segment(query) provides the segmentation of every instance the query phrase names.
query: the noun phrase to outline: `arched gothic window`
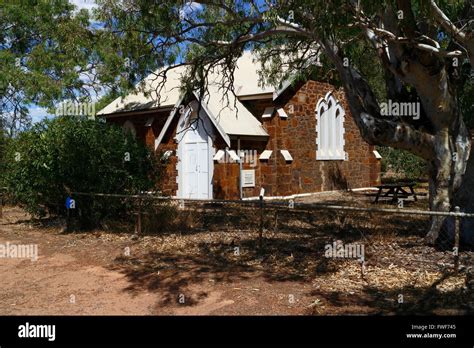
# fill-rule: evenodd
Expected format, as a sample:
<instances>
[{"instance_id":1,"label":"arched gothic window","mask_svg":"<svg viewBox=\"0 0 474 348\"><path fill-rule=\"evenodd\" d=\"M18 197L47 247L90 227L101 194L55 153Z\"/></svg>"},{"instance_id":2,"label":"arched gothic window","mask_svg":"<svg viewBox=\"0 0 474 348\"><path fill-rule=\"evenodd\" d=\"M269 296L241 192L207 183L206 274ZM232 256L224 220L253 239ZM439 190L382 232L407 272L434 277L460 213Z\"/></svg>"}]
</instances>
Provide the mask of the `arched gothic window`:
<instances>
[{"instance_id":1,"label":"arched gothic window","mask_svg":"<svg viewBox=\"0 0 474 348\"><path fill-rule=\"evenodd\" d=\"M346 158L344 148L345 143L344 136L344 119L345 113L344 109L330 91L328 94L317 103L316 110L316 130L317 134L316 139L317 148L316 155L316 160L343 160Z\"/></svg>"}]
</instances>

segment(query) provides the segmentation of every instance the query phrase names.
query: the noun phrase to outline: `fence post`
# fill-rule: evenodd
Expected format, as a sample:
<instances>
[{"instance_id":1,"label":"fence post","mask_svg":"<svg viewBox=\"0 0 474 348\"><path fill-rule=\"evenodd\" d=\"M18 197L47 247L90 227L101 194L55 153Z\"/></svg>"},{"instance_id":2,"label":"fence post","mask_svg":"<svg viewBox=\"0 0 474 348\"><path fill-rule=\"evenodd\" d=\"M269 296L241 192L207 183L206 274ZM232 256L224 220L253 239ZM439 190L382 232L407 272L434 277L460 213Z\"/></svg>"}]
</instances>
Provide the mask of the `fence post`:
<instances>
[{"instance_id":1,"label":"fence post","mask_svg":"<svg viewBox=\"0 0 474 348\"><path fill-rule=\"evenodd\" d=\"M261 188L259 198L260 218L259 238L259 249L262 250L263 246L263 236L264 218L264 202L263 198L264 198L265 189L263 188Z\"/></svg>"},{"instance_id":2,"label":"fence post","mask_svg":"<svg viewBox=\"0 0 474 348\"><path fill-rule=\"evenodd\" d=\"M141 202L141 198L138 198L138 205L137 220L136 233L137 235L141 235L142 226L141 219L141 206L142 206Z\"/></svg>"},{"instance_id":3,"label":"fence post","mask_svg":"<svg viewBox=\"0 0 474 348\"><path fill-rule=\"evenodd\" d=\"M454 251L455 249L454 258L454 271L458 273L459 267L459 254L460 234L460 218L459 216L455 216L455 225L454 246ZM455 208L455 212L460 214L460 208L461 207L457 206Z\"/></svg>"},{"instance_id":4,"label":"fence post","mask_svg":"<svg viewBox=\"0 0 474 348\"><path fill-rule=\"evenodd\" d=\"M70 193L66 199L66 221L65 232L67 233L71 231L71 226L70 219L71 221L70 210L71 200L72 198Z\"/></svg>"}]
</instances>

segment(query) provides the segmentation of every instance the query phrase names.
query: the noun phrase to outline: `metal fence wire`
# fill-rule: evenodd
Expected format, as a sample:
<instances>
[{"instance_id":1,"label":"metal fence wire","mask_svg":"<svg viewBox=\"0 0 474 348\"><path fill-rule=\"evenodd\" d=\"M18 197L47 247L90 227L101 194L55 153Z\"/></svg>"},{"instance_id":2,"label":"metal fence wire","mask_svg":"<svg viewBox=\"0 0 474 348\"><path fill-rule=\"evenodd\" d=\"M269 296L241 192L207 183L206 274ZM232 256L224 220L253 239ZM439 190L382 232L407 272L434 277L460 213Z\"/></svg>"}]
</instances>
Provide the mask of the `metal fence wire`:
<instances>
[{"instance_id":1,"label":"metal fence wire","mask_svg":"<svg viewBox=\"0 0 474 348\"><path fill-rule=\"evenodd\" d=\"M257 200L205 200L179 199L148 194L131 195L72 192L74 207L68 210L67 228L72 231L85 221L101 228L144 235L166 233L179 233L184 234L204 232L213 234L233 245L241 245L259 255L285 256L292 255L306 261L309 255L315 259L326 259L329 268L332 259L350 260L360 268L361 278L374 267L394 270L398 268L428 271L461 270L470 272L474 259L472 250L463 245L460 226L462 220L474 218L474 214L461 213L458 208L452 212L437 212L409 209L390 209L307 203L279 200L264 200L262 196ZM445 217L455 230L451 232L442 231L436 246L437 254L430 251L423 239L429 229L431 216ZM326 267L320 263L317 267Z\"/></svg>"},{"instance_id":2,"label":"metal fence wire","mask_svg":"<svg viewBox=\"0 0 474 348\"><path fill-rule=\"evenodd\" d=\"M424 203L406 204L404 208L366 203L357 196L351 198L343 194L342 199L322 200L318 203L307 203L302 200L266 199L262 196L252 200L199 200L164 197L157 194L113 194L82 192L69 192L62 209L67 209L66 232L96 230L117 235L118 239L139 245L143 258L116 258L117 264L126 267L134 264L158 263L163 267L172 267L166 263L181 260L185 266L196 262L200 269L234 273L246 270L262 272L273 280L310 282L314 293L336 303L340 294L359 294L363 291L380 304L379 310L395 310L401 313L427 313L434 309L464 308L469 313L474 313L473 249L471 244L464 243L463 224L474 218L474 214L461 213L456 207L452 212L437 212L415 209ZM442 231L435 245L427 245L425 239L433 216L446 218L447 231ZM0 218L3 204L15 205L6 192L0 192ZM319 315L321 309L316 305L310 310Z\"/></svg>"}]
</instances>

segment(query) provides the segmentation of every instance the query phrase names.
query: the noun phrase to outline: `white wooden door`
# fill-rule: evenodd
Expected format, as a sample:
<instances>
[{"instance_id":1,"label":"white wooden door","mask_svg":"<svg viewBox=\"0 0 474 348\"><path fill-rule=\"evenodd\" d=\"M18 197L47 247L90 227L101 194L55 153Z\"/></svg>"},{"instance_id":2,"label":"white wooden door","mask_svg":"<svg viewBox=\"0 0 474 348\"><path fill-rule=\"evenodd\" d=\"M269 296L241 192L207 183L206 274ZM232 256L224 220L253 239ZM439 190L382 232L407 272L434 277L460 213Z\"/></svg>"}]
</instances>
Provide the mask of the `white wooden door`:
<instances>
[{"instance_id":1,"label":"white wooden door","mask_svg":"<svg viewBox=\"0 0 474 348\"><path fill-rule=\"evenodd\" d=\"M210 180L209 165L209 146L207 142L205 143L198 143L198 157L199 161L198 170L198 197L204 199L213 198L209 191L210 187L209 180Z\"/></svg>"},{"instance_id":2,"label":"white wooden door","mask_svg":"<svg viewBox=\"0 0 474 348\"><path fill-rule=\"evenodd\" d=\"M209 165L209 153L210 145L208 141L208 135L197 125L187 130L183 140L184 141L182 155L184 176L182 181L183 187L183 198L198 199L207 199L212 198L210 190L211 188L210 179L211 181Z\"/></svg>"},{"instance_id":3,"label":"white wooden door","mask_svg":"<svg viewBox=\"0 0 474 348\"><path fill-rule=\"evenodd\" d=\"M184 198L197 198L198 192L198 175L199 171L198 168L199 158L198 160L199 154L197 150L197 143L187 143L184 147Z\"/></svg>"}]
</instances>

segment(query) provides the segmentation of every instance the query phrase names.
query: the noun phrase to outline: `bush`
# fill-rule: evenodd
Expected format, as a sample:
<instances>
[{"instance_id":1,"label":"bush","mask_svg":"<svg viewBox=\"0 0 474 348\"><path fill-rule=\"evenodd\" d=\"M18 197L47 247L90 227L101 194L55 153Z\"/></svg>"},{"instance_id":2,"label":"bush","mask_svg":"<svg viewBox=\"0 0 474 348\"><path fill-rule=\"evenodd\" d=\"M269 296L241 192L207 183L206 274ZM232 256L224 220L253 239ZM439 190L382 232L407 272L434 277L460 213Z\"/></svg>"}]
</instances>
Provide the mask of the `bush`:
<instances>
[{"instance_id":1,"label":"bush","mask_svg":"<svg viewBox=\"0 0 474 348\"><path fill-rule=\"evenodd\" d=\"M392 181L407 180L409 181L418 180L426 177L426 164L424 160L406 151L387 147L378 147L377 150L381 154L382 158L381 168L383 181Z\"/></svg>"},{"instance_id":2,"label":"bush","mask_svg":"<svg viewBox=\"0 0 474 348\"><path fill-rule=\"evenodd\" d=\"M6 160L5 159L7 147L7 139L5 134L3 130L0 127L0 190L4 185L3 179L4 177Z\"/></svg>"},{"instance_id":3,"label":"bush","mask_svg":"<svg viewBox=\"0 0 474 348\"><path fill-rule=\"evenodd\" d=\"M131 193L152 189L157 179L157 175L154 157L148 149L128 134L124 134L120 128L99 121L76 117L59 117L54 119L42 121L12 140L7 149L4 180L6 186L18 202L29 212L36 216L42 216L53 213L62 215L66 213L65 201L70 192ZM126 207L122 204L115 204L110 200L98 200L82 196L77 200L77 212L81 215L83 227L95 225L103 216L117 214Z\"/></svg>"}]
</instances>

